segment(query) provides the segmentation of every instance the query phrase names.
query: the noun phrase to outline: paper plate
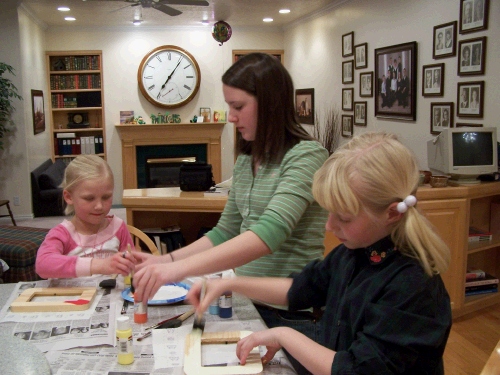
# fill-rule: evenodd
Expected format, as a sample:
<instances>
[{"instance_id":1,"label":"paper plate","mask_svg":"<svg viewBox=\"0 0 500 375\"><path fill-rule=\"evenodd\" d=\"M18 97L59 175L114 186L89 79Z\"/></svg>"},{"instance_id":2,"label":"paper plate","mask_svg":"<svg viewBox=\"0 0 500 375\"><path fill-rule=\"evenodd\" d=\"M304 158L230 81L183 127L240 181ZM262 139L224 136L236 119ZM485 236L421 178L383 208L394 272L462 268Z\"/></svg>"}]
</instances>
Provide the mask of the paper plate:
<instances>
[{"instance_id":1,"label":"paper plate","mask_svg":"<svg viewBox=\"0 0 500 375\"><path fill-rule=\"evenodd\" d=\"M184 300L188 291L190 288L190 286L184 283L172 283L170 284L166 284L161 287L155 295L152 300L148 300L148 305L160 305L171 304L179 302ZM121 295L123 299L133 303L134 301L132 294L130 291L130 286L122 291Z\"/></svg>"}]
</instances>

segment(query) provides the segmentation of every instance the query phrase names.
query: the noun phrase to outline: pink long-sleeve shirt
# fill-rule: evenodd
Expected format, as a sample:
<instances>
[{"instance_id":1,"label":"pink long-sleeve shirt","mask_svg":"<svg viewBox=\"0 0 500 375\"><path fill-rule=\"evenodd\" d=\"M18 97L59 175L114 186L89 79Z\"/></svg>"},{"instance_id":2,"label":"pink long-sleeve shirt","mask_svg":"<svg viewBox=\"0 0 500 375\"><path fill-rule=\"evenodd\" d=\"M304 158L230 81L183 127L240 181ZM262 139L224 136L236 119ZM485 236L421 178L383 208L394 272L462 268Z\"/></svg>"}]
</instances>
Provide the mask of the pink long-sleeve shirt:
<instances>
[{"instance_id":1,"label":"pink long-sleeve shirt","mask_svg":"<svg viewBox=\"0 0 500 375\"><path fill-rule=\"evenodd\" d=\"M111 256L117 252L126 251L128 243L133 249L133 241L124 221L115 216L111 216L106 219L110 222L105 229L96 234L90 235L84 235L77 232L73 224L69 220L65 220L60 224L50 230L41 245L37 253L36 266L36 271L39 276L43 278L71 278L91 275L91 264L92 258L106 258Z\"/></svg>"}]
</instances>

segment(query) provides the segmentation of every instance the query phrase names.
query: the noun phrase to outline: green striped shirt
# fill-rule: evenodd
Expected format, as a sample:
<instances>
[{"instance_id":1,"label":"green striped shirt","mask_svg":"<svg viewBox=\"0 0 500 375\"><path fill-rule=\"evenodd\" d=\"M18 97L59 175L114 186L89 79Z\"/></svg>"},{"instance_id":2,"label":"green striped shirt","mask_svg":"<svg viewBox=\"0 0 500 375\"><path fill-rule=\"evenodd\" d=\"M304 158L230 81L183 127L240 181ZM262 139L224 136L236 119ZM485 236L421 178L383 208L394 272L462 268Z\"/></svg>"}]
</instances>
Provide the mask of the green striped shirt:
<instances>
[{"instance_id":1,"label":"green striped shirt","mask_svg":"<svg viewBox=\"0 0 500 375\"><path fill-rule=\"evenodd\" d=\"M328 156L327 150L315 141L302 141L287 152L281 164L268 164L260 166L255 178L252 172L251 156L240 154L235 165L232 185L226 206L216 227L206 235L216 246L248 230L252 231L262 239L271 250L270 254L235 269L237 276L280 277L287 277L293 272L299 272L308 262L322 257L324 251L323 242L327 212L314 201L311 189L314 174L322 165Z\"/></svg>"}]
</instances>

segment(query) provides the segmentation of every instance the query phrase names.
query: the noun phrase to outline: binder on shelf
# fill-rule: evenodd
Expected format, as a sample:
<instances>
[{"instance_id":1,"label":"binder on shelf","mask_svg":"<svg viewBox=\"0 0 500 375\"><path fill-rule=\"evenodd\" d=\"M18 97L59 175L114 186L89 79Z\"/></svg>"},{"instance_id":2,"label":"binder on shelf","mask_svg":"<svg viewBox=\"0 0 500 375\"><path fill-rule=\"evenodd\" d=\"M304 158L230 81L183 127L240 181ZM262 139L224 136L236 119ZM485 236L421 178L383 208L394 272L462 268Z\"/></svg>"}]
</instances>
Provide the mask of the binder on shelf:
<instances>
[{"instance_id":1,"label":"binder on shelf","mask_svg":"<svg viewBox=\"0 0 500 375\"><path fill-rule=\"evenodd\" d=\"M493 289L477 290L471 291L467 291L466 290L465 295L468 296L483 294L496 293L498 292L498 288L491 288Z\"/></svg>"},{"instance_id":2,"label":"binder on shelf","mask_svg":"<svg viewBox=\"0 0 500 375\"><path fill-rule=\"evenodd\" d=\"M466 281L473 280L481 279L485 278L486 274L485 271L484 271L480 269L469 269L471 270L467 270L466 277Z\"/></svg>"},{"instance_id":3,"label":"binder on shelf","mask_svg":"<svg viewBox=\"0 0 500 375\"><path fill-rule=\"evenodd\" d=\"M469 227L469 234L468 236L469 242L487 241L491 241L492 239L492 233L487 231L483 231L477 228L473 227Z\"/></svg>"}]
</instances>

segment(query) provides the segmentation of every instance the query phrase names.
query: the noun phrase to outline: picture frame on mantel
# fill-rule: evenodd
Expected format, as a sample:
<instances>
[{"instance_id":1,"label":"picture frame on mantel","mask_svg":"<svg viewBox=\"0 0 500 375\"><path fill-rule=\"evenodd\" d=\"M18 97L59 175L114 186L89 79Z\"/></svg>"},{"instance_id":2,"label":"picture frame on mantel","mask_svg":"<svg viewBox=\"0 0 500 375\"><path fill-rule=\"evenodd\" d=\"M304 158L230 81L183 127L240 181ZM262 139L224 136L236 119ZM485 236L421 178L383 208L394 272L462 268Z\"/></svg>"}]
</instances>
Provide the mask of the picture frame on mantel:
<instances>
[{"instance_id":1,"label":"picture frame on mantel","mask_svg":"<svg viewBox=\"0 0 500 375\"><path fill-rule=\"evenodd\" d=\"M45 122L45 116L44 103L43 90L31 90L32 108L33 121L33 125L34 135L44 132L46 127Z\"/></svg>"}]
</instances>

